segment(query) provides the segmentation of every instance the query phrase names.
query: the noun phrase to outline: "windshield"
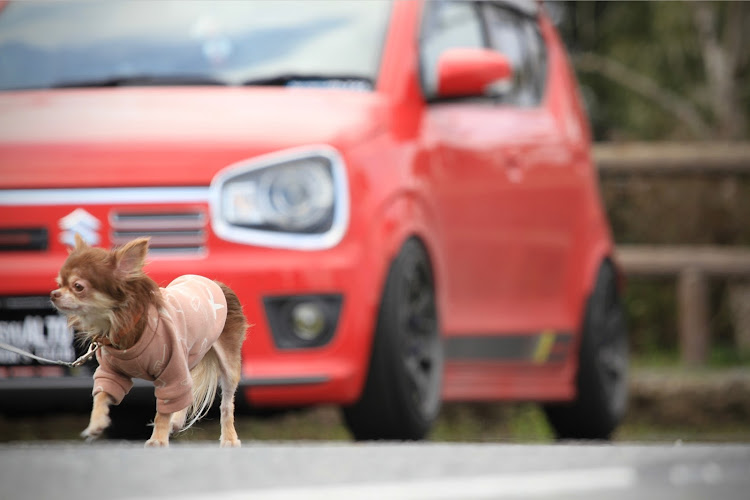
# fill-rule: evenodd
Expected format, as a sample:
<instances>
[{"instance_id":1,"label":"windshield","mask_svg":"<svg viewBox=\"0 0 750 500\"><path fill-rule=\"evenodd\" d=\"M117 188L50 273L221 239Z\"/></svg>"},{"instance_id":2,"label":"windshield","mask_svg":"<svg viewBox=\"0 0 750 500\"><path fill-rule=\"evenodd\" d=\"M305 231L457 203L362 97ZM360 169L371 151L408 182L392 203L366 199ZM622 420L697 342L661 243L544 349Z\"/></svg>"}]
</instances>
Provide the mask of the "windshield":
<instances>
[{"instance_id":1,"label":"windshield","mask_svg":"<svg viewBox=\"0 0 750 500\"><path fill-rule=\"evenodd\" d=\"M391 2L381 0L331 1L302 0L204 1L177 0L173 1L39 2L19 2L6 5L0 14L0 89L127 85L254 84L343 86L371 90L376 79Z\"/></svg>"}]
</instances>

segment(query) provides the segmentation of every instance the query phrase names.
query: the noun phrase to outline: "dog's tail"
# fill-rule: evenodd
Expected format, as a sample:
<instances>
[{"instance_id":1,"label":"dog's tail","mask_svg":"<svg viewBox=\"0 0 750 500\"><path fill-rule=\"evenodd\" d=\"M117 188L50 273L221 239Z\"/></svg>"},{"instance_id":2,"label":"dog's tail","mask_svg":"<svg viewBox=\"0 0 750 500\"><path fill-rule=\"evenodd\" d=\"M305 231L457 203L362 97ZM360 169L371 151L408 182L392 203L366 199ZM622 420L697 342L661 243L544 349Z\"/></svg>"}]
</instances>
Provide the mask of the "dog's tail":
<instances>
[{"instance_id":1,"label":"dog's tail","mask_svg":"<svg viewBox=\"0 0 750 500\"><path fill-rule=\"evenodd\" d=\"M186 422L181 431L186 430L199 420L209 411L215 398L219 381L220 368L218 356L212 347L203 358L190 372L193 382L192 392L193 394L193 403L187 408Z\"/></svg>"}]
</instances>

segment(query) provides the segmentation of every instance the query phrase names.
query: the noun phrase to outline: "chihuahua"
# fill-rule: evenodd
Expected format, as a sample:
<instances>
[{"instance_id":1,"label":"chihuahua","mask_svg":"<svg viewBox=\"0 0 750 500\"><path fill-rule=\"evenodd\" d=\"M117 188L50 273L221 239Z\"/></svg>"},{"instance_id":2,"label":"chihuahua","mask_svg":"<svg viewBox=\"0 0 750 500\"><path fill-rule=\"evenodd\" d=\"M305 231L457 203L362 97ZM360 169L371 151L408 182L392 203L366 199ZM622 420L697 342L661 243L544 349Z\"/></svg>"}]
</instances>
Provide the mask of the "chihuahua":
<instances>
[{"instance_id":1,"label":"chihuahua","mask_svg":"<svg viewBox=\"0 0 750 500\"><path fill-rule=\"evenodd\" d=\"M221 447L237 447L241 444L234 427L234 396L241 376L241 349L248 325L236 294L227 285L194 275L180 276L163 289L142 271L150 239L138 238L113 251L88 246L77 234L75 243L57 278L58 289L51 292L51 302L66 317L84 343L98 343L100 347L96 354L99 365L94 374L93 405L89 426L81 433L87 440L97 439L110 424L109 406L119 404L132 387L134 377L154 382L157 405L152 436L146 443L147 447L168 447L170 433L187 429L205 415L213 402L219 384L222 392L220 408Z\"/></svg>"}]
</instances>

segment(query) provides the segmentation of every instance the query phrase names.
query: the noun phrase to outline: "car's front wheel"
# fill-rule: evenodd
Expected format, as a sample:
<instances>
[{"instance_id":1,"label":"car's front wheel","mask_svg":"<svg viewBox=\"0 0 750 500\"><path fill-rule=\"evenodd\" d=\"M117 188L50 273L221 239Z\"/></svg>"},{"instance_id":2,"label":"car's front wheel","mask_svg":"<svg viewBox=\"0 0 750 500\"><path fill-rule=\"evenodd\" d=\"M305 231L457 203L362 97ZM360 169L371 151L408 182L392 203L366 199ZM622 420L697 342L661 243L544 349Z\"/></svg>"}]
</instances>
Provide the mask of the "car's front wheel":
<instances>
[{"instance_id":1,"label":"car's front wheel","mask_svg":"<svg viewBox=\"0 0 750 500\"><path fill-rule=\"evenodd\" d=\"M390 268L382 296L366 383L360 399L354 405L344 408L343 413L346 425L356 440L388 439L395 440L419 440L426 436L438 414L441 404L443 353L438 321L433 274L426 250L418 240L410 239L404 245Z\"/></svg>"},{"instance_id":2,"label":"car's front wheel","mask_svg":"<svg viewBox=\"0 0 750 500\"><path fill-rule=\"evenodd\" d=\"M594 289L587 303L579 355L579 365L576 380L577 395L574 401L567 403L545 405L545 411L549 422L559 439L608 439L625 414L628 394L628 341L624 310L619 296L615 271L611 263L605 262L600 269Z\"/></svg>"}]
</instances>

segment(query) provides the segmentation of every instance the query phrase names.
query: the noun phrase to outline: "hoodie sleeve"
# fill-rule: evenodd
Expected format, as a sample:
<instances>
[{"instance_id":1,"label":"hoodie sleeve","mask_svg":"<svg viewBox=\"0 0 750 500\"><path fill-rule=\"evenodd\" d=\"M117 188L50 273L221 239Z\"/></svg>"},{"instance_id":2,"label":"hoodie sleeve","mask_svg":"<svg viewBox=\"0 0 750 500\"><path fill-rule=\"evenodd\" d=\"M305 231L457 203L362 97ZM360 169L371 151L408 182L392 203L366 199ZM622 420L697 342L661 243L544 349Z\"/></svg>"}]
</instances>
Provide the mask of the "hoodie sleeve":
<instances>
[{"instance_id":1,"label":"hoodie sleeve","mask_svg":"<svg viewBox=\"0 0 750 500\"><path fill-rule=\"evenodd\" d=\"M170 357L162 373L154 380L157 411L161 413L173 413L188 407L191 403L193 398L192 389L193 381L187 366L187 361L184 354L181 349L172 349Z\"/></svg>"},{"instance_id":2,"label":"hoodie sleeve","mask_svg":"<svg viewBox=\"0 0 750 500\"><path fill-rule=\"evenodd\" d=\"M119 404L132 387L133 383L131 378L122 374L114 369L110 364L107 356L102 354L101 349L96 355L99 365L94 374L94 387L92 393L94 396L100 392L104 392L112 397L114 405Z\"/></svg>"}]
</instances>

